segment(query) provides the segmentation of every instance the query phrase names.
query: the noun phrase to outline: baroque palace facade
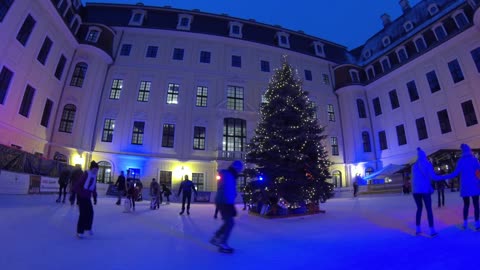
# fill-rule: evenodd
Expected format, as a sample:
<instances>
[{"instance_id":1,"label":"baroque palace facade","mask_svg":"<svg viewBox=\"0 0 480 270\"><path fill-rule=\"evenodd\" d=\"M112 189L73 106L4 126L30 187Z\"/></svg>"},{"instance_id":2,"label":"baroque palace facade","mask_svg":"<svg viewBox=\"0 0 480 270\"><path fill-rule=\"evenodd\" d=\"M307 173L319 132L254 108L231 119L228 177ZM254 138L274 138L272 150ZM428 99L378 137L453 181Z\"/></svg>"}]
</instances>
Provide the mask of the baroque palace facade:
<instances>
[{"instance_id":1,"label":"baroque palace facade","mask_svg":"<svg viewBox=\"0 0 480 270\"><path fill-rule=\"evenodd\" d=\"M392 21L387 14L381 16L384 28L359 47L349 51L346 47L302 32L221 14L211 14L195 10L182 10L169 7L91 3L84 6L77 0L0 0L0 144L86 167L91 159L101 163L99 181L114 181L119 172L129 170L130 176L146 181L155 178L168 185L177 186L184 174L190 175L200 190L212 191L216 188L216 170L227 166L231 160L243 158L259 118L259 107L270 78L284 55L296 69L317 109L318 120L324 126L328 139L323 143L330 152L332 181L337 187L349 186L355 175L364 176L389 164L407 164L415 155L415 148L420 146L430 153L443 149L457 149L461 143L469 143L474 148L480 146L480 127L478 123L480 92L475 89L480 83L480 16L478 0L424 0L412 7L407 0L399 1L404 14Z\"/></svg>"}]
</instances>

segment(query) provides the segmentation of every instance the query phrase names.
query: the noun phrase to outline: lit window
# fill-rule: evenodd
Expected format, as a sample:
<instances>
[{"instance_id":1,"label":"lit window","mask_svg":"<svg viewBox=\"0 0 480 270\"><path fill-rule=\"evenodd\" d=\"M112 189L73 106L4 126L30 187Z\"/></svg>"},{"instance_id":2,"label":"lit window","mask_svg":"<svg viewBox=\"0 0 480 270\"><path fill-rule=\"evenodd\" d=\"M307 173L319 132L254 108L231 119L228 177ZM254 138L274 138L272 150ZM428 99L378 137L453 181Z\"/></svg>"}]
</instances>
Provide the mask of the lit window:
<instances>
[{"instance_id":1,"label":"lit window","mask_svg":"<svg viewBox=\"0 0 480 270\"><path fill-rule=\"evenodd\" d=\"M76 64L73 74L71 79L70 86L78 87L82 87L86 74L88 67L88 66L86 63L82 62Z\"/></svg>"},{"instance_id":2,"label":"lit window","mask_svg":"<svg viewBox=\"0 0 480 270\"><path fill-rule=\"evenodd\" d=\"M110 97L108 98L112 99L119 100L120 98L121 91L123 87L123 80L119 79L114 79L112 83L111 88Z\"/></svg>"},{"instance_id":3,"label":"lit window","mask_svg":"<svg viewBox=\"0 0 480 270\"><path fill-rule=\"evenodd\" d=\"M148 102L151 88L151 82L149 81L141 81L138 94L137 101L144 102Z\"/></svg>"},{"instance_id":4,"label":"lit window","mask_svg":"<svg viewBox=\"0 0 480 270\"><path fill-rule=\"evenodd\" d=\"M184 14L179 14L178 16L178 20L177 29L180 30L185 30L189 31L191 27L191 23L193 19L193 17L192 15Z\"/></svg>"},{"instance_id":5,"label":"lit window","mask_svg":"<svg viewBox=\"0 0 480 270\"><path fill-rule=\"evenodd\" d=\"M229 25L229 36L231 37L242 38L243 36L242 30L243 24L238 22L230 22Z\"/></svg>"},{"instance_id":6,"label":"lit window","mask_svg":"<svg viewBox=\"0 0 480 270\"><path fill-rule=\"evenodd\" d=\"M227 109L231 110L242 111L244 110L244 91L243 87L232 86L228 86L227 89Z\"/></svg>"},{"instance_id":7,"label":"lit window","mask_svg":"<svg viewBox=\"0 0 480 270\"><path fill-rule=\"evenodd\" d=\"M167 104L178 104L179 86L179 84L170 83L168 84L167 97Z\"/></svg>"},{"instance_id":8,"label":"lit window","mask_svg":"<svg viewBox=\"0 0 480 270\"><path fill-rule=\"evenodd\" d=\"M103 129L101 142L112 142L113 140L113 135L115 124L115 119L105 119Z\"/></svg>"},{"instance_id":9,"label":"lit window","mask_svg":"<svg viewBox=\"0 0 480 270\"><path fill-rule=\"evenodd\" d=\"M335 113L334 106L332 104L328 104L327 107L328 120L331 122L335 122Z\"/></svg>"},{"instance_id":10,"label":"lit window","mask_svg":"<svg viewBox=\"0 0 480 270\"><path fill-rule=\"evenodd\" d=\"M278 46L286 48L290 48L289 39L289 34L284 32L277 32L277 34Z\"/></svg>"},{"instance_id":11,"label":"lit window","mask_svg":"<svg viewBox=\"0 0 480 270\"><path fill-rule=\"evenodd\" d=\"M199 86L197 87L196 100L196 106L199 107L207 107L208 88L204 86Z\"/></svg>"},{"instance_id":12,"label":"lit window","mask_svg":"<svg viewBox=\"0 0 480 270\"><path fill-rule=\"evenodd\" d=\"M75 118L76 110L76 106L72 104L67 104L66 106L65 104L63 111L59 128L59 132L72 133L73 126Z\"/></svg>"},{"instance_id":13,"label":"lit window","mask_svg":"<svg viewBox=\"0 0 480 270\"><path fill-rule=\"evenodd\" d=\"M90 28L85 39L87 42L96 43L98 42L99 37L101 33L101 30L97 27L90 27Z\"/></svg>"}]
</instances>

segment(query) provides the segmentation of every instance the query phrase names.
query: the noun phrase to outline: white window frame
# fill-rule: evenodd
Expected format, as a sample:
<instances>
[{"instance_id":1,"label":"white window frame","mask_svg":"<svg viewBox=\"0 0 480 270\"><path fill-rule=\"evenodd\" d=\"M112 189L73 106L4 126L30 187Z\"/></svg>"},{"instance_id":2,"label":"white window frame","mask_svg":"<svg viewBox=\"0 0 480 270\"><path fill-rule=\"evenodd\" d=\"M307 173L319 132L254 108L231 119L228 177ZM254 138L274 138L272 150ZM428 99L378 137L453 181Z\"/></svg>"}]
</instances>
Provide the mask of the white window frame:
<instances>
[{"instance_id":1,"label":"white window frame","mask_svg":"<svg viewBox=\"0 0 480 270\"><path fill-rule=\"evenodd\" d=\"M463 15L467 22L470 22L468 18L465 14L463 10L457 10L456 12L452 14L451 18L454 20L457 27L458 28L460 29L460 27L456 19L455 18L457 15L462 14L463 14Z\"/></svg>"},{"instance_id":2,"label":"white window frame","mask_svg":"<svg viewBox=\"0 0 480 270\"><path fill-rule=\"evenodd\" d=\"M277 42L278 46L285 48L290 48L289 36L291 36L288 33L284 32L277 32L276 36L277 38ZM286 39L286 43L282 43L282 37Z\"/></svg>"},{"instance_id":3,"label":"white window frame","mask_svg":"<svg viewBox=\"0 0 480 270\"><path fill-rule=\"evenodd\" d=\"M325 50L325 46L322 42L318 41L314 41L313 44L315 50L315 54L316 56L325 57L325 53L324 48Z\"/></svg>"},{"instance_id":4,"label":"white window frame","mask_svg":"<svg viewBox=\"0 0 480 270\"><path fill-rule=\"evenodd\" d=\"M391 70L391 65L390 60L388 56L385 56L380 59L380 64L382 68L383 72L389 72L387 71ZM384 60L388 61L387 62L388 68L388 70L386 70L383 64Z\"/></svg>"},{"instance_id":5,"label":"white window frame","mask_svg":"<svg viewBox=\"0 0 480 270\"><path fill-rule=\"evenodd\" d=\"M415 38L414 37L414 41L415 47L417 52L420 52L417 46L417 40L421 39L424 45L425 45L425 49L427 49L427 45L423 36L421 35L419 36Z\"/></svg>"},{"instance_id":6,"label":"white window frame","mask_svg":"<svg viewBox=\"0 0 480 270\"><path fill-rule=\"evenodd\" d=\"M81 5L81 4L80 0L72 0L73 2L73 7L74 5L77 10Z\"/></svg>"},{"instance_id":7,"label":"white window frame","mask_svg":"<svg viewBox=\"0 0 480 270\"><path fill-rule=\"evenodd\" d=\"M439 12L439 8L437 4L433 3L429 5L427 9L428 9L429 14L432 16L438 13Z\"/></svg>"},{"instance_id":8,"label":"white window frame","mask_svg":"<svg viewBox=\"0 0 480 270\"><path fill-rule=\"evenodd\" d=\"M239 22L238 22L233 21L229 22L229 36L232 37L239 38L243 38L243 24ZM234 33L233 29L234 29L235 26L239 28L239 33Z\"/></svg>"},{"instance_id":9,"label":"white window frame","mask_svg":"<svg viewBox=\"0 0 480 270\"><path fill-rule=\"evenodd\" d=\"M57 8L59 7L64 3L62 2L66 2L67 4L67 5L63 14L60 15L63 17L64 17L68 11L72 4L68 1L66 0L62 0L64 1L61 1L58 3Z\"/></svg>"},{"instance_id":10,"label":"white window frame","mask_svg":"<svg viewBox=\"0 0 480 270\"><path fill-rule=\"evenodd\" d=\"M143 21L146 15L146 11L145 10L135 9L136 10L132 10L132 14L129 23L129 25L140 26L143 24ZM137 15L140 14L141 16L139 21L135 21L134 19L136 15Z\"/></svg>"},{"instance_id":11,"label":"white window frame","mask_svg":"<svg viewBox=\"0 0 480 270\"><path fill-rule=\"evenodd\" d=\"M439 41L440 40L435 30L439 27L441 27L445 35L446 38L447 34L447 33L445 28L443 24L441 23L437 24L432 27L432 32L433 32L435 36L437 41Z\"/></svg>"},{"instance_id":12,"label":"white window frame","mask_svg":"<svg viewBox=\"0 0 480 270\"><path fill-rule=\"evenodd\" d=\"M100 35L101 37L102 30L101 28L94 26L90 26L87 32L87 35L85 37L85 41L91 42L93 43L97 43L99 39ZM96 38L94 39L96 40L89 40L88 38L90 35L91 31L98 31L98 34Z\"/></svg>"},{"instance_id":13,"label":"white window frame","mask_svg":"<svg viewBox=\"0 0 480 270\"><path fill-rule=\"evenodd\" d=\"M397 57L400 63L402 63L402 61L399 55L399 52L403 50L405 53L406 57L405 61L409 59L409 56L407 51L405 47L406 46L403 46L399 48L396 51Z\"/></svg>"},{"instance_id":14,"label":"white window frame","mask_svg":"<svg viewBox=\"0 0 480 270\"><path fill-rule=\"evenodd\" d=\"M369 80L370 80L374 79L376 75L375 70L373 67L373 65L372 67L371 65L367 67L366 70L366 74ZM370 78L368 70L369 71L371 68L373 76L374 77Z\"/></svg>"},{"instance_id":15,"label":"white window frame","mask_svg":"<svg viewBox=\"0 0 480 270\"><path fill-rule=\"evenodd\" d=\"M178 20L176 29L179 30L185 30L190 31L192 20L193 22L193 15L187 14L178 14ZM187 26L183 26L181 25L182 19L188 19L188 24Z\"/></svg>"},{"instance_id":16,"label":"white window frame","mask_svg":"<svg viewBox=\"0 0 480 270\"><path fill-rule=\"evenodd\" d=\"M77 14L75 14L74 17L71 22L69 26L70 29L73 25L75 21L78 21L78 25L77 25L76 29L72 29L73 33L76 34L77 34L78 31L82 23L82 21L81 17Z\"/></svg>"},{"instance_id":17,"label":"white window frame","mask_svg":"<svg viewBox=\"0 0 480 270\"><path fill-rule=\"evenodd\" d=\"M369 49L365 51L364 50L363 55L364 59L367 59L371 57L371 51Z\"/></svg>"},{"instance_id":18,"label":"white window frame","mask_svg":"<svg viewBox=\"0 0 480 270\"><path fill-rule=\"evenodd\" d=\"M406 32L407 32L411 31L414 27L413 28L413 23L410 21L408 21L404 23L403 26Z\"/></svg>"},{"instance_id":19,"label":"white window frame","mask_svg":"<svg viewBox=\"0 0 480 270\"><path fill-rule=\"evenodd\" d=\"M349 72L352 83L359 83L360 81L360 75L358 70L354 69L350 69Z\"/></svg>"},{"instance_id":20,"label":"white window frame","mask_svg":"<svg viewBox=\"0 0 480 270\"><path fill-rule=\"evenodd\" d=\"M386 47L391 44L391 40L389 36L386 36L382 39L382 43L384 47Z\"/></svg>"}]
</instances>

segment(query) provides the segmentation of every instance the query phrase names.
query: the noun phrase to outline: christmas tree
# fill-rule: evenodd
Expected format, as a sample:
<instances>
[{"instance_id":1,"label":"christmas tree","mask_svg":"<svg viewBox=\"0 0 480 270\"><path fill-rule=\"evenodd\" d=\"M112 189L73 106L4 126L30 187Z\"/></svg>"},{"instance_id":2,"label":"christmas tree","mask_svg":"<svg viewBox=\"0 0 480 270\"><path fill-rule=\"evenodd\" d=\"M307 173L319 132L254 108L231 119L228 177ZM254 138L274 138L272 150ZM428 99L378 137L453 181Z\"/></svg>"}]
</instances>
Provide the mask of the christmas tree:
<instances>
[{"instance_id":1,"label":"christmas tree","mask_svg":"<svg viewBox=\"0 0 480 270\"><path fill-rule=\"evenodd\" d=\"M262 104L260 111L260 119L254 135L249 144L249 150L246 157L247 163L254 164L256 173L262 176L265 188L268 192L270 204L280 203L287 206L302 205L319 202L321 195L323 183L329 175L329 167L331 163L328 159L328 155L322 143L326 136L322 135L324 128L319 125L316 116L316 106L308 97L308 93L302 89L302 83L298 78L297 74L284 57L281 68L277 69L270 82L265 95L266 102Z\"/></svg>"}]
</instances>

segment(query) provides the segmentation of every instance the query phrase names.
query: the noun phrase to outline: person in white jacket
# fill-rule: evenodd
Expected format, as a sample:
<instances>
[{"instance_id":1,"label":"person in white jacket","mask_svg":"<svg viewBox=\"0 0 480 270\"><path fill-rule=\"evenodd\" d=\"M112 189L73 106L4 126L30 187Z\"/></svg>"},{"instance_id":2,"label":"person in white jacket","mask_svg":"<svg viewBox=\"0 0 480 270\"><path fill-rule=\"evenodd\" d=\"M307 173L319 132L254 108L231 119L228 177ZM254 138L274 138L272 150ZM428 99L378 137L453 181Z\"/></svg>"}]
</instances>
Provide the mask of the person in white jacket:
<instances>
[{"instance_id":1,"label":"person in white jacket","mask_svg":"<svg viewBox=\"0 0 480 270\"><path fill-rule=\"evenodd\" d=\"M480 212L479 207L480 181L476 174L480 172L480 162L473 154L470 147L466 144L461 144L462 156L458 161L455 170L451 173L444 176L448 179L458 176L460 177L460 195L463 199L464 203L463 212L463 227L465 230L468 226L468 216L470 201L470 197L472 198L472 202L474 207L475 225L475 229L480 232L480 225L479 218Z\"/></svg>"},{"instance_id":2,"label":"person in white jacket","mask_svg":"<svg viewBox=\"0 0 480 270\"><path fill-rule=\"evenodd\" d=\"M412 166L411 172L412 182L412 186L413 196L417 207L416 216L416 234L419 235L421 234L421 220L423 205L424 203L427 213L428 221L430 232L430 236L435 236L438 234L435 230L434 225L431 194L434 192L431 182L433 180L437 182L446 178L439 176L435 174L433 166L428 159L426 154L421 148L417 148L417 160Z\"/></svg>"}]
</instances>

